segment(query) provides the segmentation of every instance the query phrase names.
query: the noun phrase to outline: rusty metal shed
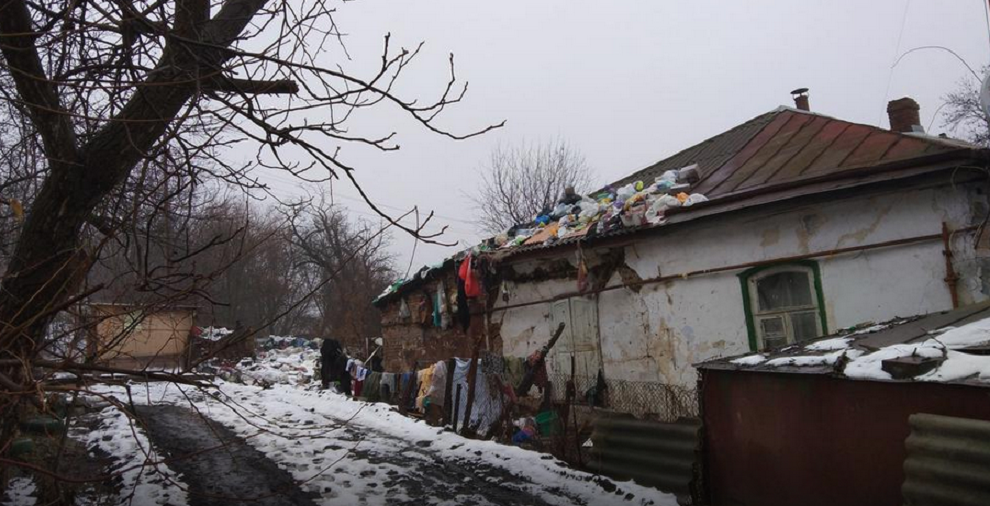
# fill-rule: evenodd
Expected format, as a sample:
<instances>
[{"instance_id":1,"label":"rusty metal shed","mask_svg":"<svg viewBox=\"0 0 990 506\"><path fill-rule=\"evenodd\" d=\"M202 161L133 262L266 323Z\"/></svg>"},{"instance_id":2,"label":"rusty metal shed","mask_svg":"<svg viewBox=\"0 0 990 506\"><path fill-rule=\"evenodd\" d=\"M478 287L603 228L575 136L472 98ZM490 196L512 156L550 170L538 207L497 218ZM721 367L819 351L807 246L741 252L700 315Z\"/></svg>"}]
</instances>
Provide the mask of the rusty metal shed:
<instances>
[{"instance_id":1,"label":"rusty metal shed","mask_svg":"<svg viewBox=\"0 0 990 506\"><path fill-rule=\"evenodd\" d=\"M905 443L912 429L911 416L922 414L990 421L990 384L971 377L949 382L902 380L856 380L843 376L841 366L827 363L808 365L768 365L775 359L814 356L803 344L764 354L766 360L748 362L737 358L726 358L698 364L704 439L706 481L713 505L855 505L904 504L905 468L910 446ZM914 343L930 338L933 330L990 318L990 305L984 304L890 322L875 332L846 331L850 349L869 352L900 343ZM954 496L965 496L990 482L985 480L944 482ZM911 502L911 504L957 504L949 501ZM990 446L982 454L990 455Z\"/></svg>"}]
</instances>

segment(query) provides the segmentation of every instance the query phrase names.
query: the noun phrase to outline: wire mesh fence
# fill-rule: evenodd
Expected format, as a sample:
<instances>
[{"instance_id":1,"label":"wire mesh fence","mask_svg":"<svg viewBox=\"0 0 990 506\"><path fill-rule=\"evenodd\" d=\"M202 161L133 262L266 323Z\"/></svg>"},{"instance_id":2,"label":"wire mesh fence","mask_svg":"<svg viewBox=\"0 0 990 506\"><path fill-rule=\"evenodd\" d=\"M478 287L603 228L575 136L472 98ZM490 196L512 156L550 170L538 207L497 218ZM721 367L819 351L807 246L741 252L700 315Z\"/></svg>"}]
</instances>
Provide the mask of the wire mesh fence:
<instances>
[{"instance_id":1,"label":"wire mesh fence","mask_svg":"<svg viewBox=\"0 0 990 506\"><path fill-rule=\"evenodd\" d=\"M595 406L665 422L672 422L684 417L697 417L699 413L697 393L696 389L656 382L605 379L600 383L598 377L588 376L574 376L575 394L574 403L581 405ZM555 401L562 402L566 400L566 385L571 376L564 374L551 374L549 379L553 389L553 397Z\"/></svg>"}]
</instances>

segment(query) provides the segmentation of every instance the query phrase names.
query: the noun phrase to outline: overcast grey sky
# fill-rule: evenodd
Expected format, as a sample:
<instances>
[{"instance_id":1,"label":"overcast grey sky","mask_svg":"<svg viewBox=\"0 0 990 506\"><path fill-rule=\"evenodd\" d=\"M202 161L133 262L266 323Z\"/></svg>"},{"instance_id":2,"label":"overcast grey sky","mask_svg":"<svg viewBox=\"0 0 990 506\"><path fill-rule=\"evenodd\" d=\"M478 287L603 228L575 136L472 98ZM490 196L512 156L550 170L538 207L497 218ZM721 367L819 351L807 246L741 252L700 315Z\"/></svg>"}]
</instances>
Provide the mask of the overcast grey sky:
<instances>
[{"instance_id":1,"label":"overcast grey sky","mask_svg":"<svg viewBox=\"0 0 990 506\"><path fill-rule=\"evenodd\" d=\"M494 145L561 137L582 152L602 183L617 179L780 105L792 105L789 90L808 86L812 110L842 119L887 127L886 101L910 95L921 104L922 121L934 134L945 130L935 113L944 95L970 74L963 65L946 52L929 50L911 53L892 69L895 58L912 48L935 44L953 49L976 70L990 62L990 44L983 0L707 1L661 1L507 0L497 1L439 0L360 0L339 5L337 18L352 60L338 62L353 73L368 76L379 62L383 35L391 32L394 44L412 47L425 40L424 51L398 88L403 95L434 98L446 85L448 53L455 53L457 77L470 82L467 98L439 120L444 127L463 132L507 119L504 129L466 141L453 141L419 128L398 111L387 106L363 112L351 126L353 133L398 133L399 152L381 153L357 147L346 147L343 158L360 169L358 176L375 200L395 211L416 206L439 213L438 224L449 225L446 240L462 242L456 249L420 244L412 261L416 266L434 262L482 239L470 195L479 183L479 170ZM397 232L392 245L403 271L410 261L414 240ZM354 190L337 184L338 200L358 216L370 216L368 209L353 199ZM277 192L287 195L300 192L285 176L268 179Z\"/></svg>"}]
</instances>

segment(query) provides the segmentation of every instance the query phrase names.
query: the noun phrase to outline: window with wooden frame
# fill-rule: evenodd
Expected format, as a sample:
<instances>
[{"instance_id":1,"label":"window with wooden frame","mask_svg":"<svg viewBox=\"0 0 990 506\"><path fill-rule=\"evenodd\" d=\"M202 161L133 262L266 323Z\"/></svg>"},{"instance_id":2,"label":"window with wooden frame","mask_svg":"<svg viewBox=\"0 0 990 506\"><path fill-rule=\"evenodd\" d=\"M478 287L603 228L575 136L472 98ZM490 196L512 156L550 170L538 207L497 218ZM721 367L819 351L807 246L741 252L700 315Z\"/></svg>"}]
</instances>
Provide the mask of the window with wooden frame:
<instances>
[{"instance_id":1,"label":"window with wooden frame","mask_svg":"<svg viewBox=\"0 0 990 506\"><path fill-rule=\"evenodd\" d=\"M755 350L773 349L826 335L826 324L818 265L813 262L798 263L751 269L740 275L751 348Z\"/></svg>"}]
</instances>

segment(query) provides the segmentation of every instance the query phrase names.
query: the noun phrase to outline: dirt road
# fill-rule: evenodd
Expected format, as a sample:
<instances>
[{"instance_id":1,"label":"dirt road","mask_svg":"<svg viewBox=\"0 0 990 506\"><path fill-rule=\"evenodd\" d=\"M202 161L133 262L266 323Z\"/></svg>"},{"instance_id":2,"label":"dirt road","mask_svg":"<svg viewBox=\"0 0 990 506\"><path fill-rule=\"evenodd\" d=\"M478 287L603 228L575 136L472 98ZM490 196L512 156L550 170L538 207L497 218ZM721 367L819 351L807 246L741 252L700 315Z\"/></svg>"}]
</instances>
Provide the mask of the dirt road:
<instances>
[{"instance_id":1,"label":"dirt road","mask_svg":"<svg viewBox=\"0 0 990 506\"><path fill-rule=\"evenodd\" d=\"M188 485L189 506L220 506L246 504L265 506L315 506L312 496L302 492L290 475L221 424L210 421L190 409L172 405L158 405L140 407L138 413L145 425L151 441L162 451L171 456L168 465L181 474L183 483Z\"/></svg>"},{"instance_id":2,"label":"dirt road","mask_svg":"<svg viewBox=\"0 0 990 506\"><path fill-rule=\"evenodd\" d=\"M235 504L284 505L307 505L318 504L422 505L427 497L430 504L551 506L541 497L548 493L560 499L553 504L587 504L564 489L527 480L524 469L513 472L478 461L450 457L428 441L408 441L364 427L346 426L321 448L327 452L347 450L346 458L334 464L319 480L305 485L308 490L318 485L319 490L306 493L293 481L290 475L226 427L214 421L209 421L188 407L165 404L138 408L149 437L154 444L170 456L168 464L188 486L191 506L215 506ZM320 467L322 458L313 457L312 468ZM249 503L232 498L264 498ZM296 467L308 464L289 464Z\"/></svg>"}]
</instances>

